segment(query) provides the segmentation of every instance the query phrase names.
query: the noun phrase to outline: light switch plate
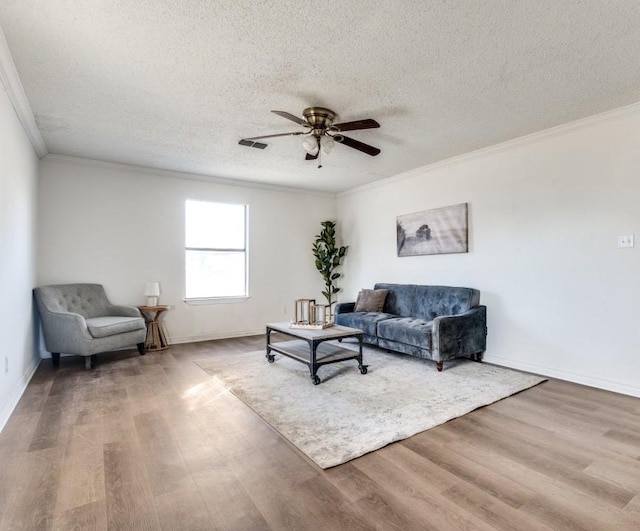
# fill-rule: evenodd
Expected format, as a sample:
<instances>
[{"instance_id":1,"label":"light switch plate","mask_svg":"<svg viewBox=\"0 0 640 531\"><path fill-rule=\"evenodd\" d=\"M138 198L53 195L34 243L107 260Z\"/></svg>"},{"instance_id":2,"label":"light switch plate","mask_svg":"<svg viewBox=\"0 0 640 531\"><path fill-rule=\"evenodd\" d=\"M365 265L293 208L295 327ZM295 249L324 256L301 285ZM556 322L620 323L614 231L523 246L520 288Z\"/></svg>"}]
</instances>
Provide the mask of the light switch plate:
<instances>
[{"instance_id":1,"label":"light switch plate","mask_svg":"<svg viewBox=\"0 0 640 531\"><path fill-rule=\"evenodd\" d=\"M619 235L618 238L618 248L633 248L634 246L634 237L633 233L628 235Z\"/></svg>"}]
</instances>

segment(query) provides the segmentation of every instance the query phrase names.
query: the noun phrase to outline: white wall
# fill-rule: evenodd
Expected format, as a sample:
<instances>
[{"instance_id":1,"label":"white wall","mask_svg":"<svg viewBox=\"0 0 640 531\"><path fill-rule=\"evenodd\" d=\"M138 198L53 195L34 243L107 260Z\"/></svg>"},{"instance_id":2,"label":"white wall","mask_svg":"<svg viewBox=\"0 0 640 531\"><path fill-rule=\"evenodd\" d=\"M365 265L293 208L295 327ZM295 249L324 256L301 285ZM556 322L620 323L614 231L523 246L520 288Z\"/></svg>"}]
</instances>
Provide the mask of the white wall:
<instances>
[{"instance_id":1,"label":"white wall","mask_svg":"<svg viewBox=\"0 0 640 531\"><path fill-rule=\"evenodd\" d=\"M4 86L0 83L0 299L1 312L0 317L0 430L4 426L26 386L40 358L36 356L32 299L32 289L35 284L35 225L37 173L37 157L12 106Z\"/></svg>"},{"instance_id":2,"label":"white wall","mask_svg":"<svg viewBox=\"0 0 640 531\"><path fill-rule=\"evenodd\" d=\"M158 280L161 285L160 303L172 305L164 320L172 343L262 333L266 322L289 320L295 298L319 297L323 281L314 267L311 251L312 238L320 231L320 221L335 218L335 197L187 179L172 173L65 157L47 156L41 162L39 233L38 283L94 282L103 284L111 300L117 303L143 305L145 281ZM249 204L249 256L250 298L241 302L189 305L184 302L184 204L186 199Z\"/></svg>"},{"instance_id":3,"label":"white wall","mask_svg":"<svg viewBox=\"0 0 640 531\"><path fill-rule=\"evenodd\" d=\"M484 357L487 361L640 396L640 249L617 249L617 235L634 233L640 246L640 105L558 128L440 164L419 169L374 185L345 193L338 198L338 215L344 243L351 246L345 264L342 300L353 300L359 289L372 286L375 282L417 283L467 286L481 289L481 301L488 306L488 349ZM395 216L463 202L469 202L470 253L397 258Z\"/></svg>"}]
</instances>

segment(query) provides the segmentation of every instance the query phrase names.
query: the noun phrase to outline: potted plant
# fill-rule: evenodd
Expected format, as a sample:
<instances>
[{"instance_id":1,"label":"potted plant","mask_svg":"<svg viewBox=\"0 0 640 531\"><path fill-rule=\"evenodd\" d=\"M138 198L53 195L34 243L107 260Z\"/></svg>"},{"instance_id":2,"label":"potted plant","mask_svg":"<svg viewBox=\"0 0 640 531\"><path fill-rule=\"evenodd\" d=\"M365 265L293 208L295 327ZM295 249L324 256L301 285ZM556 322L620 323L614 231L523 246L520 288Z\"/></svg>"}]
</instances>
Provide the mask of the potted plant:
<instances>
[{"instance_id":1,"label":"potted plant","mask_svg":"<svg viewBox=\"0 0 640 531\"><path fill-rule=\"evenodd\" d=\"M341 289L335 285L336 280L343 275L335 270L340 266L349 246L336 246L335 231L336 223L332 221L321 221L322 230L319 235L316 235L312 249L315 260L315 266L320 273L325 283L325 290L321 293L326 299L330 309L335 301L334 297Z\"/></svg>"}]
</instances>

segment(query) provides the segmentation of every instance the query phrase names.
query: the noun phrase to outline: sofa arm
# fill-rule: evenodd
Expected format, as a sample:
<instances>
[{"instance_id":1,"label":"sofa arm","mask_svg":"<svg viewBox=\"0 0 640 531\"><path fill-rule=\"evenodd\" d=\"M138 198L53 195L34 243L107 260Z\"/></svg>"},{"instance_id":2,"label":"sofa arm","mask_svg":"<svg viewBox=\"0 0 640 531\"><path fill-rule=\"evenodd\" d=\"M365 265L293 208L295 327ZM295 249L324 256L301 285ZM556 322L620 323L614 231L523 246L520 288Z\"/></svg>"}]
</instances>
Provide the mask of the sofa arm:
<instances>
[{"instance_id":1,"label":"sofa arm","mask_svg":"<svg viewBox=\"0 0 640 531\"><path fill-rule=\"evenodd\" d=\"M452 316L442 316L434 318L432 336L434 361L442 361L460 356L467 357L486 351L486 306L477 306L465 313Z\"/></svg>"},{"instance_id":2,"label":"sofa arm","mask_svg":"<svg viewBox=\"0 0 640 531\"><path fill-rule=\"evenodd\" d=\"M355 302L345 302L341 303L337 303L335 307L334 314L335 315L353 312L355 308Z\"/></svg>"},{"instance_id":3,"label":"sofa arm","mask_svg":"<svg viewBox=\"0 0 640 531\"><path fill-rule=\"evenodd\" d=\"M142 317L141 313L137 307L125 305L116 305L110 304L107 309L107 315L126 317Z\"/></svg>"}]
</instances>

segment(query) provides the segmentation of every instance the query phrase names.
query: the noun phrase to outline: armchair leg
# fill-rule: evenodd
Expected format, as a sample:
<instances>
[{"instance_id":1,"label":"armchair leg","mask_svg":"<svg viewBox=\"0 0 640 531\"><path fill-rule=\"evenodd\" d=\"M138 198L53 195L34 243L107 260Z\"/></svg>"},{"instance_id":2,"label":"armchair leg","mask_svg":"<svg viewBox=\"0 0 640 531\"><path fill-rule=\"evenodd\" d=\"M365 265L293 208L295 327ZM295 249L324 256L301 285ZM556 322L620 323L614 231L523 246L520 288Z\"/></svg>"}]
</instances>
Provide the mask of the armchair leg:
<instances>
[{"instance_id":1,"label":"armchair leg","mask_svg":"<svg viewBox=\"0 0 640 531\"><path fill-rule=\"evenodd\" d=\"M53 367L55 368L59 367L60 361L60 353L51 353Z\"/></svg>"},{"instance_id":2,"label":"armchair leg","mask_svg":"<svg viewBox=\"0 0 640 531\"><path fill-rule=\"evenodd\" d=\"M88 356L85 357L85 370L89 370L93 367L95 366L97 360L97 356L95 353L94 355Z\"/></svg>"},{"instance_id":3,"label":"armchair leg","mask_svg":"<svg viewBox=\"0 0 640 531\"><path fill-rule=\"evenodd\" d=\"M140 355L145 355L146 353L144 348L145 344L146 343L142 342L137 344L137 348L139 352Z\"/></svg>"},{"instance_id":4,"label":"armchair leg","mask_svg":"<svg viewBox=\"0 0 640 531\"><path fill-rule=\"evenodd\" d=\"M436 363L437 371L440 372L443 370L443 361L439 361Z\"/></svg>"}]
</instances>

